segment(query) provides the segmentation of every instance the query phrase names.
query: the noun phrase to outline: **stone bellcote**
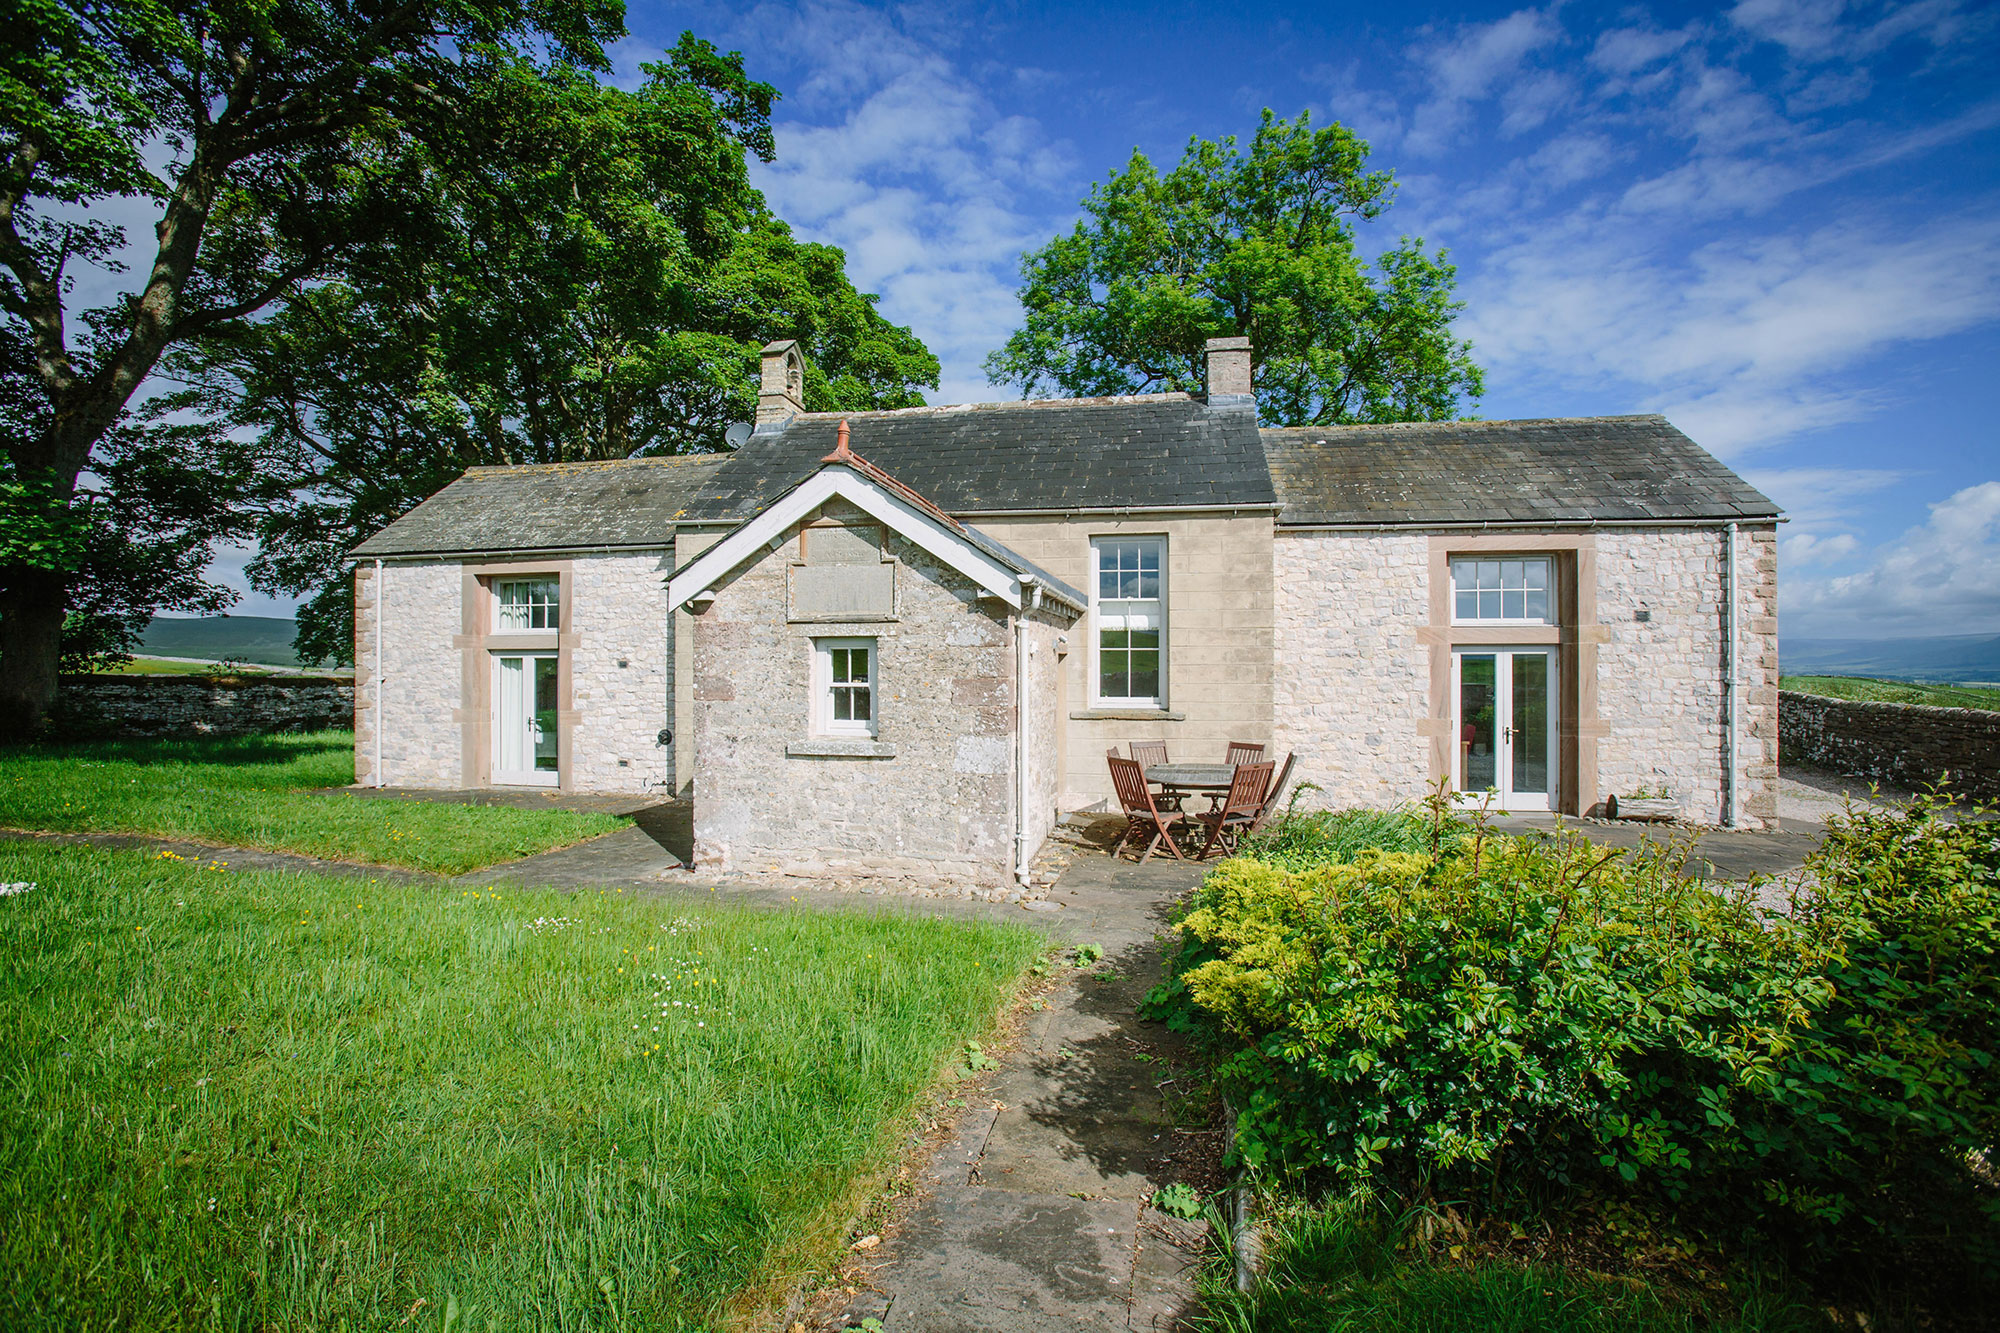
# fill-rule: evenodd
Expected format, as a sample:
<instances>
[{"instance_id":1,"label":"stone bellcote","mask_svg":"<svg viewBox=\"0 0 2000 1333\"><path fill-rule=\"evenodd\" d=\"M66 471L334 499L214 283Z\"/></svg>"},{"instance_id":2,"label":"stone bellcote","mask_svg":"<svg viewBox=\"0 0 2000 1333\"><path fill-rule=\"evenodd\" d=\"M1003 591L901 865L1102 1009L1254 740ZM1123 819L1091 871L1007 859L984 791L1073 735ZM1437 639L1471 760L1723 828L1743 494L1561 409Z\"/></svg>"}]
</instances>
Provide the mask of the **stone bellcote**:
<instances>
[{"instance_id":1,"label":"stone bellcote","mask_svg":"<svg viewBox=\"0 0 2000 1333\"><path fill-rule=\"evenodd\" d=\"M1251 341L1247 336L1209 338L1205 345L1206 361L1207 399L1210 406L1254 406Z\"/></svg>"},{"instance_id":2,"label":"stone bellcote","mask_svg":"<svg viewBox=\"0 0 2000 1333\"><path fill-rule=\"evenodd\" d=\"M761 379L755 421L756 426L777 425L804 412L803 397L804 360L797 341L788 339L773 342L763 347L761 357Z\"/></svg>"}]
</instances>

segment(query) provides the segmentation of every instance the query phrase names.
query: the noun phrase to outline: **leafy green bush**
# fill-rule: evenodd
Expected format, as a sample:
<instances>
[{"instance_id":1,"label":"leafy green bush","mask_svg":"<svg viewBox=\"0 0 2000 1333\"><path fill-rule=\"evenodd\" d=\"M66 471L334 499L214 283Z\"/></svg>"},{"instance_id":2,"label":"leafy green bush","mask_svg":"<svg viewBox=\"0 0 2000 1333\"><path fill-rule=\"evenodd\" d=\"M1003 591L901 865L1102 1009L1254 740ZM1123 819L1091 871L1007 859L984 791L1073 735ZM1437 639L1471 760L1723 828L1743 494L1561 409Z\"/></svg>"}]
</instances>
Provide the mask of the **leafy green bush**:
<instances>
[{"instance_id":1,"label":"leafy green bush","mask_svg":"<svg viewBox=\"0 0 2000 1333\"><path fill-rule=\"evenodd\" d=\"M1149 1000L1153 1013L1205 1033L1218 1051L1218 1078L1238 1111L1238 1150L1249 1164L1283 1163L1388 1179L1404 1189L1501 1192L1594 1181L1652 1191L1665 1201L1825 1249L1938 1235L1944 1199L1977 1234L1954 1237L1999 1259L2000 1208L1969 1163L2000 1138L2000 976L2000 844L1985 827L1947 824L1927 805L1898 817L1864 816L1837 827L1812 866L1820 887L1793 915L1763 919L1749 903L1682 880L1666 852L1608 853L1573 835L1531 840L1476 834L1454 843L1436 810L1425 850L1378 850L1299 870L1242 856L1221 864L1190 900L1170 978Z\"/></svg>"}]
</instances>

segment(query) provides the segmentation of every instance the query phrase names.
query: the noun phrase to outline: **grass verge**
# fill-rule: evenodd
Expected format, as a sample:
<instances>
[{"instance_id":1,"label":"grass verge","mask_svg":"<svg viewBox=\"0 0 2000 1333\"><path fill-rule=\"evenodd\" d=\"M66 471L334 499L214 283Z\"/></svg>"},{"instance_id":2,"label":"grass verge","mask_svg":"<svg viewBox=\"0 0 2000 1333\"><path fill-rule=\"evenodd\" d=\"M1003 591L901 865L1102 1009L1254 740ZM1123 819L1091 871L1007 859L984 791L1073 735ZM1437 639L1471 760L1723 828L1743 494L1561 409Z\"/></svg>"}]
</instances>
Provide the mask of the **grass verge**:
<instances>
[{"instance_id":1,"label":"grass verge","mask_svg":"<svg viewBox=\"0 0 2000 1333\"><path fill-rule=\"evenodd\" d=\"M1781 677L1780 689L1826 697L1859 701L1875 701L2000 711L2000 689L1954 685L1921 683L1860 677L1802 675Z\"/></svg>"},{"instance_id":2,"label":"grass verge","mask_svg":"<svg viewBox=\"0 0 2000 1333\"><path fill-rule=\"evenodd\" d=\"M980 1036L1042 944L1029 930L904 918L679 908L618 893L481 892L291 875L218 873L139 852L0 847L0 880L38 886L0 901L0 992L7 1092L0 1114L0 1255L12 1277L0 1292L0 1325L11 1329L500 1328L675 1330L724 1325L795 1264L832 1246L865 1177L886 1162L916 1100L965 1041Z\"/></svg>"},{"instance_id":3,"label":"grass verge","mask_svg":"<svg viewBox=\"0 0 2000 1333\"><path fill-rule=\"evenodd\" d=\"M1476 1329L1486 1333L1822 1333L1830 1327L1820 1312L1758 1285L1727 1288L1719 1280L1694 1288L1481 1252L1465 1238L1433 1225L1451 1217L1427 1210L1393 1211L1365 1195L1312 1206L1293 1199L1264 1219L1268 1266L1250 1293L1239 1293L1233 1285L1233 1266L1221 1255L1205 1269L1201 1285L1204 1309L1195 1326L1209 1333L1437 1333Z\"/></svg>"},{"instance_id":4,"label":"grass verge","mask_svg":"<svg viewBox=\"0 0 2000 1333\"><path fill-rule=\"evenodd\" d=\"M346 786L355 781L350 731L221 738L109 740L0 749L0 826L67 832L120 832L186 838L342 860L456 874L585 840L624 826L626 821L600 813L385 801L341 793L315 794L308 789Z\"/></svg>"}]
</instances>

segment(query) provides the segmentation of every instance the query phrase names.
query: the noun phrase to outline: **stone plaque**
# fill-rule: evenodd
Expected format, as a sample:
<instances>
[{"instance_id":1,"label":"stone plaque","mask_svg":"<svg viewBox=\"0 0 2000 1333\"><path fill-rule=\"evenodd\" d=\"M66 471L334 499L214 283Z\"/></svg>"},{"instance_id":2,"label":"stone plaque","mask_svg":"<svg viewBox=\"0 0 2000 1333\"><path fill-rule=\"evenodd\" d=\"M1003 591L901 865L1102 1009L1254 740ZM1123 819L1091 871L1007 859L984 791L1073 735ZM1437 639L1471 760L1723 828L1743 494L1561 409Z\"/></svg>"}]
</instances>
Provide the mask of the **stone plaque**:
<instances>
[{"instance_id":1,"label":"stone plaque","mask_svg":"<svg viewBox=\"0 0 2000 1333\"><path fill-rule=\"evenodd\" d=\"M876 525L825 524L806 529L805 558L808 565L875 565L881 561L880 530Z\"/></svg>"},{"instance_id":2,"label":"stone plaque","mask_svg":"<svg viewBox=\"0 0 2000 1333\"><path fill-rule=\"evenodd\" d=\"M889 620L895 619L895 564L879 562L872 564L795 564L790 566L788 619L796 621Z\"/></svg>"}]
</instances>

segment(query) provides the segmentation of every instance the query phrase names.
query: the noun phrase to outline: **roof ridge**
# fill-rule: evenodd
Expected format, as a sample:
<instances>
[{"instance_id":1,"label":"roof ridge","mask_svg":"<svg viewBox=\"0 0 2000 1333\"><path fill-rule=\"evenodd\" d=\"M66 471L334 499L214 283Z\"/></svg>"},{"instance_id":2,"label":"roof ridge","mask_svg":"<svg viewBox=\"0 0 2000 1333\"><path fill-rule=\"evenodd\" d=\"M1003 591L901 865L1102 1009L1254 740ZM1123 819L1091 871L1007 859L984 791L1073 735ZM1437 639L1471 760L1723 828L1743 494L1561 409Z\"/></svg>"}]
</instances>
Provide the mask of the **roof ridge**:
<instances>
[{"instance_id":1,"label":"roof ridge","mask_svg":"<svg viewBox=\"0 0 2000 1333\"><path fill-rule=\"evenodd\" d=\"M1629 413L1571 417L1519 418L1461 418L1444 421L1415 421L1376 423L1341 423L1311 426L1260 426L1260 434L1290 433L1305 434L1320 432L1349 432L1459 428L1485 426L1568 425L1602 422L1656 421L1670 423L1663 413Z\"/></svg>"},{"instance_id":2,"label":"roof ridge","mask_svg":"<svg viewBox=\"0 0 2000 1333\"><path fill-rule=\"evenodd\" d=\"M1104 406L1137 403L1188 402L1200 401L1186 391L1168 391L1154 394L1113 395L1073 398L1007 400L946 404L925 404L902 408L863 410L835 410L799 413L790 418L790 422L879 419L884 417L1026 408L1051 408L1085 406Z\"/></svg>"},{"instance_id":3,"label":"roof ridge","mask_svg":"<svg viewBox=\"0 0 2000 1333\"><path fill-rule=\"evenodd\" d=\"M589 469L605 469L638 465L675 465L695 462L718 461L731 456L727 450L704 453L642 456L620 459L580 460L554 462L469 466L462 475L525 474L546 474Z\"/></svg>"}]
</instances>

